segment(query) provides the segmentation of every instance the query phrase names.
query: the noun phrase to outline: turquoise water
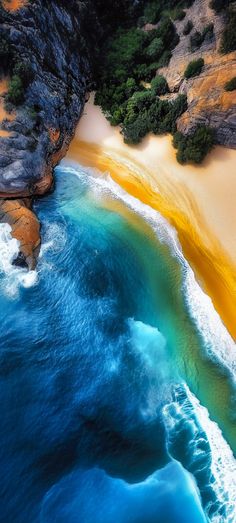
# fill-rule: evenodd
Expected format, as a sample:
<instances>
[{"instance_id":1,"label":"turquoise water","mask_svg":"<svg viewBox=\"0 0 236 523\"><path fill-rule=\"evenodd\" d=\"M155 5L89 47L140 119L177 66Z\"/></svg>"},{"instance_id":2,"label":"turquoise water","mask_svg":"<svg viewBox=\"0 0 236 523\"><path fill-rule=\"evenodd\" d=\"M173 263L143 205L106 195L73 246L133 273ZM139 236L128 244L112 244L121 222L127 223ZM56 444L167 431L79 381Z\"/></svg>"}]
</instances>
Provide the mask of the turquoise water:
<instances>
[{"instance_id":1,"label":"turquoise water","mask_svg":"<svg viewBox=\"0 0 236 523\"><path fill-rule=\"evenodd\" d=\"M1 367L0 381L1 407L0 447L2 500L1 507L2 522L17 523L172 523L235 522L235 460L217 425L209 419L209 410L215 420L223 423L208 390L197 377L199 365L208 359L204 353L205 336L187 306L180 255L175 256L167 238L172 234L161 220L157 235L144 213L122 194L118 201L110 180L102 180L77 166L64 166L57 169L55 193L37 203L37 212L41 221L43 242L37 272L29 275L11 265L16 247L5 226L1 229L1 274L0 297L2 334L0 347Z\"/></svg>"}]
</instances>

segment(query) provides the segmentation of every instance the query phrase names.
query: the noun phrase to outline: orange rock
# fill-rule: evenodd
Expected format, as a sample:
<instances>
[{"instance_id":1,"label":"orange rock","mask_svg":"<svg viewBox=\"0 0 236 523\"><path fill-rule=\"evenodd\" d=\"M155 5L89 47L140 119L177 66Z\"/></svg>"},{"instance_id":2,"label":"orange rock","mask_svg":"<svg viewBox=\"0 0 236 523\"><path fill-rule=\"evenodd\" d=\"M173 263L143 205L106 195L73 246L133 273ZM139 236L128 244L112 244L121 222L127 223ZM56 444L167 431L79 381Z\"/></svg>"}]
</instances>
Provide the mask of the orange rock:
<instances>
[{"instance_id":1,"label":"orange rock","mask_svg":"<svg viewBox=\"0 0 236 523\"><path fill-rule=\"evenodd\" d=\"M60 130L53 128L49 128L48 130L50 139L53 144L57 143L60 137Z\"/></svg>"},{"instance_id":2,"label":"orange rock","mask_svg":"<svg viewBox=\"0 0 236 523\"><path fill-rule=\"evenodd\" d=\"M2 4L3 4L4 9L8 11L15 11L28 4L28 0L3 0Z\"/></svg>"},{"instance_id":3,"label":"orange rock","mask_svg":"<svg viewBox=\"0 0 236 523\"><path fill-rule=\"evenodd\" d=\"M40 239L40 225L37 218L31 209L31 199L20 199L18 200L4 200L0 201L0 222L9 224L12 229L12 236L20 242L20 250L30 270L35 268L37 259L39 253L41 240Z\"/></svg>"}]
</instances>

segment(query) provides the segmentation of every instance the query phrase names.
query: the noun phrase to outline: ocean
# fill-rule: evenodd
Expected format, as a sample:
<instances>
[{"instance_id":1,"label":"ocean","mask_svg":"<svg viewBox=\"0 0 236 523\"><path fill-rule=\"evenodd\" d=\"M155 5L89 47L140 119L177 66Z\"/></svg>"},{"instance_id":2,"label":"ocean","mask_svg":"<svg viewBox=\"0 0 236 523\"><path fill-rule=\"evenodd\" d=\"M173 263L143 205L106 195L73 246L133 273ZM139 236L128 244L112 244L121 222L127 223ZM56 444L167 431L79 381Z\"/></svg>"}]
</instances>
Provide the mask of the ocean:
<instances>
[{"instance_id":1,"label":"ocean","mask_svg":"<svg viewBox=\"0 0 236 523\"><path fill-rule=\"evenodd\" d=\"M1 491L2 495L1 520L5 523L164 523L236 523L236 463L235 372L234 343L213 307L212 302L201 289L182 253L176 232L160 214L123 191L109 176L67 161L56 169L56 190L35 204L42 227L42 245L37 270L28 272L11 264L18 251L17 241L11 238L9 226L0 223L0 308L1 312L0 377L1 424L0 432Z\"/></svg>"}]
</instances>

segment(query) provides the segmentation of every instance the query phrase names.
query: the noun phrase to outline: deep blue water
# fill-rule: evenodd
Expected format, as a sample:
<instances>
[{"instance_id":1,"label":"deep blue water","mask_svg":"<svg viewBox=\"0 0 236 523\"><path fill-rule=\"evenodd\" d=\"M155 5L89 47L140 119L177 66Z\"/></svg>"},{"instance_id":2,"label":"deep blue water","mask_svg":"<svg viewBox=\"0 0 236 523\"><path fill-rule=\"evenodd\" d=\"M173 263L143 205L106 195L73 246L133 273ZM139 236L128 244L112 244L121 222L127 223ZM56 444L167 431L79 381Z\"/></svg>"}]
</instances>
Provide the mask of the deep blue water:
<instances>
[{"instance_id":1,"label":"deep blue water","mask_svg":"<svg viewBox=\"0 0 236 523\"><path fill-rule=\"evenodd\" d=\"M57 182L54 194L37 203L37 211L42 224L43 248L39 262L37 284L28 288L15 284L15 292L9 295L9 278L18 278L15 272L1 275L0 405L1 409L0 444L1 476L1 521L8 523L200 523L207 521L201 506L204 495L199 493L196 480L204 486L210 462L207 438L199 425L203 452L195 469L191 462L193 451L188 452L197 420L190 401L182 418L180 406L175 439L175 424L166 425L165 416L174 416L173 395L178 390L182 403L186 403L184 385L169 357L169 341L161 327L164 323L160 310L160 297L167 301L161 277L158 302L152 287L153 258L155 251L151 239L144 235L140 227L124 213L112 208L112 197L96 198L85 182L61 168L57 172Z\"/></svg>"}]
</instances>

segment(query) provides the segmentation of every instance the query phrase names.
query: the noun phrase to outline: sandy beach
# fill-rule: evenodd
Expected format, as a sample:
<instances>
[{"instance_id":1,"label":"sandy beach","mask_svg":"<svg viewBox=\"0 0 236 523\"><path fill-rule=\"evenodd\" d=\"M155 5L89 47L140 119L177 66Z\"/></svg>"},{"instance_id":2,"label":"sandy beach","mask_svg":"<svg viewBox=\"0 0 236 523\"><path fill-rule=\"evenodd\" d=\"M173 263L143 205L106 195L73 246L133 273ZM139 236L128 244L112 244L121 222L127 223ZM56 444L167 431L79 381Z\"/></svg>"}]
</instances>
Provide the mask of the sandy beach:
<instances>
[{"instance_id":1,"label":"sandy beach","mask_svg":"<svg viewBox=\"0 0 236 523\"><path fill-rule=\"evenodd\" d=\"M159 211L177 230L182 249L203 288L212 299L214 305L232 336L236 339L236 324L235 320L236 300L236 209L235 205L236 191L236 152L222 147L216 147L201 166L181 166L176 160L171 136L149 136L139 146L131 147L124 144L119 128L112 128L98 107L94 106L92 96L90 97L68 153L68 157L78 161L82 164L97 168L103 172L109 172L113 179L130 193Z\"/></svg>"}]
</instances>

